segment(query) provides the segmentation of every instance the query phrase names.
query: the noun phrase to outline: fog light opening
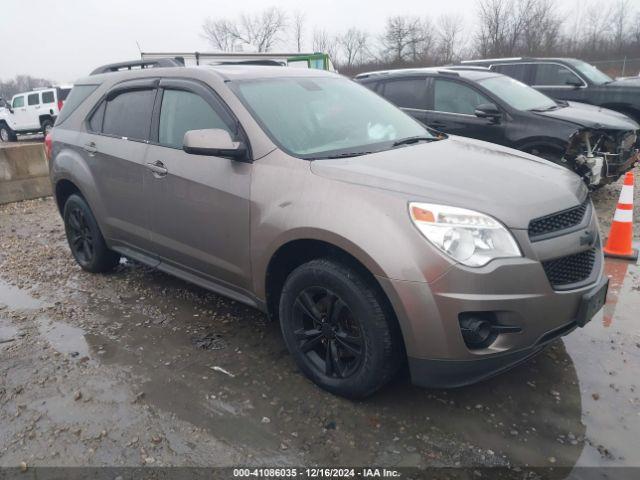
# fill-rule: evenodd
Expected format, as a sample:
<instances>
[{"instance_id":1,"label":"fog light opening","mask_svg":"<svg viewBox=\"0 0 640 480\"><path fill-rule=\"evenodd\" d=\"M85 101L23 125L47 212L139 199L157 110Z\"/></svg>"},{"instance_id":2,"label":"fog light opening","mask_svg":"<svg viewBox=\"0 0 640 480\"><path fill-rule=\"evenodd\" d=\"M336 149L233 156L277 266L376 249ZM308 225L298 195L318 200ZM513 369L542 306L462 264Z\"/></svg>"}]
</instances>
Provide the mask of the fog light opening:
<instances>
[{"instance_id":1,"label":"fog light opening","mask_svg":"<svg viewBox=\"0 0 640 480\"><path fill-rule=\"evenodd\" d=\"M482 312L474 313L470 312L460 314L459 319L460 327L463 338L468 348L474 350L486 348L492 344L496 339L498 335L498 329L493 328L496 323L495 315L491 312Z\"/></svg>"}]
</instances>

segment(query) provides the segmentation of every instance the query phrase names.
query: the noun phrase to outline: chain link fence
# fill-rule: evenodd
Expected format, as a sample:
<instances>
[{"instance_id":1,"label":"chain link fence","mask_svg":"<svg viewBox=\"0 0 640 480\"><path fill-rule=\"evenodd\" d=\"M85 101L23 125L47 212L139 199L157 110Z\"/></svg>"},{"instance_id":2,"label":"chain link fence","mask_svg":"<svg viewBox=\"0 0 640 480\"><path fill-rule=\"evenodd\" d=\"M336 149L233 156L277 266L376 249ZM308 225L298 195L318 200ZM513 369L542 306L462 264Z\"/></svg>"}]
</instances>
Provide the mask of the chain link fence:
<instances>
[{"instance_id":1,"label":"chain link fence","mask_svg":"<svg viewBox=\"0 0 640 480\"><path fill-rule=\"evenodd\" d=\"M589 62L613 78L621 77L638 76L640 73L640 58L625 58L616 60L596 61Z\"/></svg>"}]
</instances>

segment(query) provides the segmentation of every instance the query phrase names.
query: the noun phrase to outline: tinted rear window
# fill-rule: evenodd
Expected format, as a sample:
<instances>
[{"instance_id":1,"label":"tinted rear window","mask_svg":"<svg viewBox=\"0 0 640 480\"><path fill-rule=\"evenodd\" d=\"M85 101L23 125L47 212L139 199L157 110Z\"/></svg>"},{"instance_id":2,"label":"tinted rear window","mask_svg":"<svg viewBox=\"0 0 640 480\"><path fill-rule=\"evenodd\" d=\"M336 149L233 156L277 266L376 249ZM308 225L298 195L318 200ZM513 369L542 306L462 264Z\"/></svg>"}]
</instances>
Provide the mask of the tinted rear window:
<instances>
[{"instance_id":1,"label":"tinted rear window","mask_svg":"<svg viewBox=\"0 0 640 480\"><path fill-rule=\"evenodd\" d=\"M526 71L527 65L521 64L512 64L508 65L495 65L490 68L494 71L509 76L523 82L526 80Z\"/></svg>"},{"instance_id":2,"label":"tinted rear window","mask_svg":"<svg viewBox=\"0 0 640 480\"><path fill-rule=\"evenodd\" d=\"M45 104L54 103L54 95L53 91L47 91L42 93L42 103Z\"/></svg>"},{"instance_id":3,"label":"tinted rear window","mask_svg":"<svg viewBox=\"0 0 640 480\"><path fill-rule=\"evenodd\" d=\"M82 103L98 86L96 85L78 85L73 88L64 104L63 108L58 117L56 125L63 123Z\"/></svg>"},{"instance_id":4,"label":"tinted rear window","mask_svg":"<svg viewBox=\"0 0 640 480\"><path fill-rule=\"evenodd\" d=\"M105 134L132 139L145 140L149 139L149 133L153 107L155 96L155 90L135 90L123 92L107 102L106 107L102 132Z\"/></svg>"},{"instance_id":5,"label":"tinted rear window","mask_svg":"<svg viewBox=\"0 0 640 480\"><path fill-rule=\"evenodd\" d=\"M384 97L396 105L403 108L426 109L426 78L413 78L411 79L406 79L389 81L384 84Z\"/></svg>"},{"instance_id":6,"label":"tinted rear window","mask_svg":"<svg viewBox=\"0 0 640 480\"><path fill-rule=\"evenodd\" d=\"M30 106L37 105L40 103L39 98L40 93L34 93L36 94L32 94L28 95L27 99L29 107Z\"/></svg>"}]
</instances>

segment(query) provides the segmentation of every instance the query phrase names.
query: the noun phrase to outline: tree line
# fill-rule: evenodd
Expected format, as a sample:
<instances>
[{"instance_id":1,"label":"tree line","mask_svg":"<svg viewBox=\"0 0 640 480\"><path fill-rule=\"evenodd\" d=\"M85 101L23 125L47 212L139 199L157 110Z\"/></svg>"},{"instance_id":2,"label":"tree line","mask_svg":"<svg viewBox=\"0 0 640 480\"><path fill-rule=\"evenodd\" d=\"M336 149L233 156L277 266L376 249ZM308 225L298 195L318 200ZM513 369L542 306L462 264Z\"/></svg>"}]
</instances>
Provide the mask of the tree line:
<instances>
[{"instance_id":1,"label":"tree line","mask_svg":"<svg viewBox=\"0 0 640 480\"><path fill-rule=\"evenodd\" d=\"M209 18L203 23L202 33L214 50L228 52L249 48L262 52L279 50L318 51L328 53L339 70L348 75L375 68L388 68L442 65L454 63L464 59L521 56L551 56L576 57L591 61L628 58L637 60L640 66L640 12L631 0L578 0L570 7L566 1L552 0L477 0L473 12L466 18L458 13L433 16L396 15L388 17L381 32L371 32L355 26L337 33L318 27L310 30L304 13L298 11L290 13L276 7L270 7L256 13L241 15L237 18Z\"/></svg>"},{"instance_id":2,"label":"tree line","mask_svg":"<svg viewBox=\"0 0 640 480\"><path fill-rule=\"evenodd\" d=\"M7 103L10 102L12 96L18 93L23 92L30 91L36 88L51 86L52 82L46 79L33 77L28 75L17 75L15 78L7 81L0 81L0 99L4 99Z\"/></svg>"}]
</instances>

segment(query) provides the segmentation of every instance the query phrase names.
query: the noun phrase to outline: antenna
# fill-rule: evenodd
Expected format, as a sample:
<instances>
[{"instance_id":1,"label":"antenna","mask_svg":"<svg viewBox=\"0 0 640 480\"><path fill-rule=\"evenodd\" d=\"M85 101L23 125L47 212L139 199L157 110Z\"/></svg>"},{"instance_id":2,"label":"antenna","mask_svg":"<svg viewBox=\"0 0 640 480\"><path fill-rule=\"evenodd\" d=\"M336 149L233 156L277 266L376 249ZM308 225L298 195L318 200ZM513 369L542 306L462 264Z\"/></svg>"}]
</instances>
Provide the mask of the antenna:
<instances>
[{"instance_id":1,"label":"antenna","mask_svg":"<svg viewBox=\"0 0 640 480\"><path fill-rule=\"evenodd\" d=\"M136 40L135 42L139 51L139 52L142 58L142 52L139 42Z\"/></svg>"}]
</instances>

